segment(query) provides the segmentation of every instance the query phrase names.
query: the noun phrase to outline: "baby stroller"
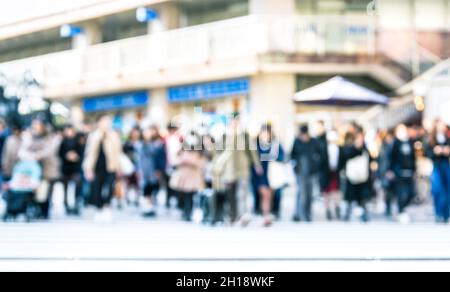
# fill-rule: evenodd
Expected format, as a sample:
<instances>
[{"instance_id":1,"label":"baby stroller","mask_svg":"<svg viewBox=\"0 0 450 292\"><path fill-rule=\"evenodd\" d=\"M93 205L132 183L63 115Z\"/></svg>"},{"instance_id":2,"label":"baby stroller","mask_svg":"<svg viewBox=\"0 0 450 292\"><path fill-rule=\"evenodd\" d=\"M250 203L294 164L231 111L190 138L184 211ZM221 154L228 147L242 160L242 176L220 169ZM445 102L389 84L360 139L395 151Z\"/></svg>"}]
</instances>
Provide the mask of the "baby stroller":
<instances>
[{"instance_id":1,"label":"baby stroller","mask_svg":"<svg viewBox=\"0 0 450 292\"><path fill-rule=\"evenodd\" d=\"M5 195L6 207L6 212L3 219L4 221L8 221L10 219L14 219L23 214L28 222L34 218L33 211L33 203L35 194L41 184L42 172L42 168L37 162L27 161L19 162L15 167L14 167L11 180L7 183Z\"/></svg>"}]
</instances>

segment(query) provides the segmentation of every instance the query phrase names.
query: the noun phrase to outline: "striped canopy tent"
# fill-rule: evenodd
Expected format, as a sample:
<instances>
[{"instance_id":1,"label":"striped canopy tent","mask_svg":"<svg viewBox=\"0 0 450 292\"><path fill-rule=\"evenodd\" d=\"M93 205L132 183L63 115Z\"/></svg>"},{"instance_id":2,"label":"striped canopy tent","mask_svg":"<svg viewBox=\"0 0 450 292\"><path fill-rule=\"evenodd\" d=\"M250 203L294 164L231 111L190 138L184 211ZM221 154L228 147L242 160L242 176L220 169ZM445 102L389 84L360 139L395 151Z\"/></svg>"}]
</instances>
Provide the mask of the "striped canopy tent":
<instances>
[{"instance_id":1,"label":"striped canopy tent","mask_svg":"<svg viewBox=\"0 0 450 292\"><path fill-rule=\"evenodd\" d=\"M323 83L301 91L294 96L294 102L305 105L318 106L345 107L368 107L374 105L387 105L389 101L388 97L375 92L357 84L351 82L342 77L338 76Z\"/></svg>"}]
</instances>

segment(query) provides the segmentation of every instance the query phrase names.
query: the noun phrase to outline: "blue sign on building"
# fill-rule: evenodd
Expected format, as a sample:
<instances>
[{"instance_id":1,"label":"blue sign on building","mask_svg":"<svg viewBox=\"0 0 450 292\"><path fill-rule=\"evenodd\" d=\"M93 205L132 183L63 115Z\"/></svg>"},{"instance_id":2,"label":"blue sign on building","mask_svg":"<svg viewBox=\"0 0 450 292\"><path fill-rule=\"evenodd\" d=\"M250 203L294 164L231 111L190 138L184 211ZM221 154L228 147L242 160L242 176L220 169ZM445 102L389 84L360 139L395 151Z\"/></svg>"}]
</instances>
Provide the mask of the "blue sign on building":
<instances>
[{"instance_id":1,"label":"blue sign on building","mask_svg":"<svg viewBox=\"0 0 450 292\"><path fill-rule=\"evenodd\" d=\"M81 34L84 32L82 28L77 26L71 25L63 25L60 29L60 36L63 38L68 38L76 36Z\"/></svg>"},{"instance_id":2,"label":"blue sign on building","mask_svg":"<svg viewBox=\"0 0 450 292\"><path fill-rule=\"evenodd\" d=\"M103 111L118 110L146 106L148 103L150 98L147 91L140 91L142 92L137 92L117 94L113 95L103 96L91 98L87 98L82 101L82 107L85 112L96 112Z\"/></svg>"},{"instance_id":3,"label":"blue sign on building","mask_svg":"<svg viewBox=\"0 0 450 292\"><path fill-rule=\"evenodd\" d=\"M140 22L144 23L145 22L150 22L155 20L159 18L159 15L157 11L156 10L145 7L141 7L136 10L136 19Z\"/></svg>"},{"instance_id":4,"label":"blue sign on building","mask_svg":"<svg viewBox=\"0 0 450 292\"><path fill-rule=\"evenodd\" d=\"M224 97L228 96L245 95L250 93L250 78L242 78L240 79L229 80L182 86L169 88L168 93L169 98L169 102L173 103L186 102L192 102L204 100L215 99Z\"/></svg>"}]
</instances>

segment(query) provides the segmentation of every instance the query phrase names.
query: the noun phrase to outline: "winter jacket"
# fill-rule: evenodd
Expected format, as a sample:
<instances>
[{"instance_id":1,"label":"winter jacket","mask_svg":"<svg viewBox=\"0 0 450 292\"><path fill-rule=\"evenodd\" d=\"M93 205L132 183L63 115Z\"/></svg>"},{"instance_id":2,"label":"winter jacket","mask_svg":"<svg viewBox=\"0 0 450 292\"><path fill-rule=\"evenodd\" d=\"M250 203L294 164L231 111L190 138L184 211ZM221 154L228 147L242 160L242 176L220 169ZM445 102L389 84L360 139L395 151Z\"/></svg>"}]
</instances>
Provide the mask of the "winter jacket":
<instances>
[{"instance_id":1,"label":"winter jacket","mask_svg":"<svg viewBox=\"0 0 450 292\"><path fill-rule=\"evenodd\" d=\"M394 142L392 150L391 155L389 170L393 171L397 177L409 178L413 177L416 172L416 155L414 145L411 140L405 141L401 141L397 139Z\"/></svg>"},{"instance_id":2,"label":"winter jacket","mask_svg":"<svg viewBox=\"0 0 450 292\"><path fill-rule=\"evenodd\" d=\"M123 154L122 149L122 145L120 137L116 132L112 131L105 133L101 132L100 130L96 130L89 135L87 142L85 151L85 155L82 167L85 172L94 172L96 167L97 162L99 157L100 149L99 147L103 144L103 148L106 158L107 171L110 173L120 172L120 163L121 155Z\"/></svg>"},{"instance_id":3,"label":"winter jacket","mask_svg":"<svg viewBox=\"0 0 450 292\"><path fill-rule=\"evenodd\" d=\"M36 161L40 163L43 168L43 175L44 179L49 180L55 180L61 178L60 165L60 161L58 153L61 142L60 137L56 135L50 134L42 136L34 136L29 133L25 133L23 138L23 142L19 151L19 159L26 161Z\"/></svg>"},{"instance_id":4,"label":"winter jacket","mask_svg":"<svg viewBox=\"0 0 450 292\"><path fill-rule=\"evenodd\" d=\"M205 189L205 184L204 173L206 162L204 157L201 151L181 151L178 158L178 166L171 178L170 185L176 191L189 193L194 192L194 193Z\"/></svg>"},{"instance_id":5,"label":"winter jacket","mask_svg":"<svg viewBox=\"0 0 450 292\"><path fill-rule=\"evenodd\" d=\"M291 159L295 162L295 170L297 175L306 176L312 176L317 174L320 168L320 155L319 150L317 146L317 142L312 139L307 142L302 141L301 139L297 138L294 143L291 155Z\"/></svg>"},{"instance_id":6,"label":"winter jacket","mask_svg":"<svg viewBox=\"0 0 450 292\"><path fill-rule=\"evenodd\" d=\"M2 167L4 176L9 177L11 177L14 166L19 162L19 152L21 147L22 141L22 137L14 135L11 136L6 139L3 150L2 157Z\"/></svg>"},{"instance_id":7,"label":"winter jacket","mask_svg":"<svg viewBox=\"0 0 450 292\"><path fill-rule=\"evenodd\" d=\"M156 184L160 178L157 175L158 172L163 174L166 168L166 156L164 144L160 141L154 141L152 142L144 142L141 146L139 150L138 158L138 168L141 173L144 184Z\"/></svg>"},{"instance_id":8,"label":"winter jacket","mask_svg":"<svg viewBox=\"0 0 450 292\"><path fill-rule=\"evenodd\" d=\"M81 171L81 166L84 154L84 146L80 143L79 136L72 138L64 138L61 144L59 151L59 155L61 162L61 171L64 176L70 176L75 174L79 174ZM67 159L67 154L72 151L76 153L79 157L78 161L73 162Z\"/></svg>"}]
</instances>

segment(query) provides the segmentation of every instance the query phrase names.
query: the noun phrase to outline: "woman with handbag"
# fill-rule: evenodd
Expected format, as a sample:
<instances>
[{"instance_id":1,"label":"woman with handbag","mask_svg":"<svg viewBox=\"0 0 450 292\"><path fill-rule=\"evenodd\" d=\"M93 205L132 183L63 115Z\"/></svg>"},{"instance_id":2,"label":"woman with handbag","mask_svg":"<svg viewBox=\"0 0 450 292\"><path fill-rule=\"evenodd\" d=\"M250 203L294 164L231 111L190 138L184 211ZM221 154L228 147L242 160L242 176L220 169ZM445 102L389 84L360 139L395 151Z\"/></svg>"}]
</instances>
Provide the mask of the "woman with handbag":
<instances>
[{"instance_id":1,"label":"woman with handbag","mask_svg":"<svg viewBox=\"0 0 450 292\"><path fill-rule=\"evenodd\" d=\"M193 201L194 195L206 188L204 176L204 171L206 166L206 162L202 149L201 145L201 141L198 137L197 139L192 136L185 140L186 141L178 156L178 165L170 180L170 187L179 194L179 198L183 201L183 220L188 222L192 221ZM193 141L194 139L199 141Z\"/></svg>"},{"instance_id":2,"label":"woman with handbag","mask_svg":"<svg viewBox=\"0 0 450 292\"><path fill-rule=\"evenodd\" d=\"M345 174L345 199L348 204L345 220L350 222L352 215L352 204L355 202L364 210L361 219L364 223L370 221L367 203L370 198L372 193L372 189L370 173L370 155L365 145L365 136L362 128L358 127L354 133L350 132L346 134L345 145L342 149L342 153L340 161L341 168Z\"/></svg>"},{"instance_id":3,"label":"woman with handbag","mask_svg":"<svg viewBox=\"0 0 450 292\"><path fill-rule=\"evenodd\" d=\"M281 145L276 139L271 125L267 124L268 125L263 125L257 139L257 148L263 171L259 175L254 167L252 170L252 184L256 195L255 204L255 209L261 211L264 218L264 226L268 227L272 225L272 210L276 217L279 217L280 213L281 194L284 185L276 186L271 185L269 174L269 169L272 163L279 162L284 162L284 150ZM278 173L278 176L283 175L282 173ZM274 164L272 167L276 167Z\"/></svg>"}]
</instances>

